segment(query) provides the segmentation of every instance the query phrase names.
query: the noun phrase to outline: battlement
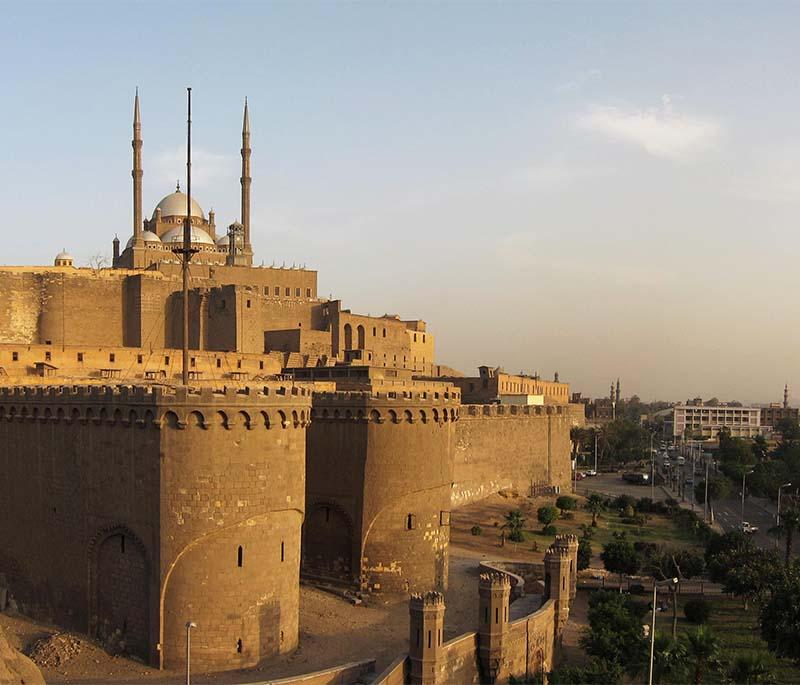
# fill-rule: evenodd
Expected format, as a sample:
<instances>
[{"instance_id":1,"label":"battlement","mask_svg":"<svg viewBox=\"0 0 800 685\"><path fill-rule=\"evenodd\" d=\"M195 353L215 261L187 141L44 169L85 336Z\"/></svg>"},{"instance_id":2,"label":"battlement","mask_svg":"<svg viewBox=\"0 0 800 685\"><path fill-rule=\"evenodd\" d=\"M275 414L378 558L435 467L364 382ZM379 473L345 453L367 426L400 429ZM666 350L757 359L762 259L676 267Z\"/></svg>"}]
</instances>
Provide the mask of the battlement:
<instances>
[{"instance_id":1,"label":"battlement","mask_svg":"<svg viewBox=\"0 0 800 685\"><path fill-rule=\"evenodd\" d=\"M395 390L368 390L324 392L315 392L314 397L315 405L321 406L338 404L345 405L357 405L374 404L377 399L391 403L397 401L415 402L429 404L444 404L460 406L460 394L456 389L448 388L440 390L422 390L416 391L411 389Z\"/></svg>"},{"instance_id":2,"label":"battlement","mask_svg":"<svg viewBox=\"0 0 800 685\"><path fill-rule=\"evenodd\" d=\"M560 534L556 535L553 545L557 547L562 548L577 547L579 543L578 538L575 534Z\"/></svg>"},{"instance_id":3,"label":"battlement","mask_svg":"<svg viewBox=\"0 0 800 685\"><path fill-rule=\"evenodd\" d=\"M551 561L554 562L559 562L563 560L568 561L570 556L570 550L565 547L557 546L555 543L546 550L544 557L545 562Z\"/></svg>"},{"instance_id":4,"label":"battlement","mask_svg":"<svg viewBox=\"0 0 800 685\"><path fill-rule=\"evenodd\" d=\"M237 387L226 386L222 388L180 386L176 387L145 385L72 385L50 386L14 386L0 387L0 403L72 403L137 404L155 405L188 404L204 405L213 404L228 405L261 404L268 398L279 398L284 402L293 398L303 398L300 403L309 404L313 390L313 384L302 384L277 382L266 385Z\"/></svg>"},{"instance_id":5,"label":"battlement","mask_svg":"<svg viewBox=\"0 0 800 685\"><path fill-rule=\"evenodd\" d=\"M444 607L444 596L442 593L434 591L430 591L423 593L412 593L410 597L410 607L412 610L436 607Z\"/></svg>"},{"instance_id":6,"label":"battlement","mask_svg":"<svg viewBox=\"0 0 800 685\"><path fill-rule=\"evenodd\" d=\"M544 416L549 415L564 415L569 412L565 405L514 405L492 404L480 404L476 405L462 405L461 411L464 418L497 417L503 418L512 417Z\"/></svg>"},{"instance_id":7,"label":"battlement","mask_svg":"<svg viewBox=\"0 0 800 685\"><path fill-rule=\"evenodd\" d=\"M511 583L510 576L504 573L496 572L490 572L486 573L481 573L479 577L479 585L483 588L511 588Z\"/></svg>"}]
</instances>

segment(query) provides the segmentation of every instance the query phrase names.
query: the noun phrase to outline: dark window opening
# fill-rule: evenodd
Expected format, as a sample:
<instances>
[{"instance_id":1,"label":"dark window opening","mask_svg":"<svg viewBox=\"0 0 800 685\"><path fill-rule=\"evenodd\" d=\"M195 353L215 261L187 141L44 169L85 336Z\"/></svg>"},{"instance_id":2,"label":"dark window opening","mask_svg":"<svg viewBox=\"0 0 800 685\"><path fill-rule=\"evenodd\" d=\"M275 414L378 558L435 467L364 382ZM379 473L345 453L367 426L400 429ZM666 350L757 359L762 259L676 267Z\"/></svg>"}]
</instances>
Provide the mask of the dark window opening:
<instances>
[{"instance_id":1,"label":"dark window opening","mask_svg":"<svg viewBox=\"0 0 800 685\"><path fill-rule=\"evenodd\" d=\"M216 361L216 366L217 368L221 368L221 359L217 358Z\"/></svg>"},{"instance_id":2,"label":"dark window opening","mask_svg":"<svg viewBox=\"0 0 800 685\"><path fill-rule=\"evenodd\" d=\"M311 298L311 290L312 289L308 288L306 290L306 296L307 298Z\"/></svg>"},{"instance_id":3,"label":"dark window opening","mask_svg":"<svg viewBox=\"0 0 800 685\"><path fill-rule=\"evenodd\" d=\"M18 352L12 352L12 361L16 361L15 362L19 360L19 356Z\"/></svg>"},{"instance_id":4,"label":"dark window opening","mask_svg":"<svg viewBox=\"0 0 800 685\"><path fill-rule=\"evenodd\" d=\"M240 369L242 364L241 359L237 360L237 369Z\"/></svg>"},{"instance_id":5,"label":"dark window opening","mask_svg":"<svg viewBox=\"0 0 800 685\"><path fill-rule=\"evenodd\" d=\"M264 369L264 364L263 360L261 361L259 361L259 369L262 370Z\"/></svg>"},{"instance_id":6,"label":"dark window opening","mask_svg":"<svg viewBox=\"0 0 800 685\"><path fill-rule=\"evenodd\" d=\"M414 515L410 513L407 515L406 522L406 529L409 530L413 530L415 527L415 515Z\"/></svg>"},{"instance_id":7,"label":"dark window opening","mask_svg":"<svg viewBox=\"0 0 800 685\"><path fill-rule=\"evenodd\" d=\"M432 631L429 630L427 633L427 644L428 648L431 648L432 644Z\"/></svg>"},{"instance_id":8,"label":"dark window opening","mask_svg":"<svg viewBox=\"0 0 800 685\"><path fill-rule=\"evenodd\" d=\"M247 300L246 301L246 306L247 308L251 308L251 300L249 299Z\"/></svg>"},{"instance_id":9,"label":"dark window opening","mask_svg":"<svg viewBox=\"0 0 800 685\"><path fill-rule=\"evenodd\" d=\"M196 358L192 357L191 359L190 357L190 365L191 367L195 367L196 365Z\"/></svg>"},{"instance_id":10,"label":"dark window opening","mask_svg":"<svg viewBox=\"0 0 800 685\"><path fill-rule=\"evenodd\" d=\"M165 356L164 358L164 362L165 366L168 366L170 363L170 358L169 356Z\"/></svg>"},{"instance_id":11,"label":"dark window opening","mask_svg":"<svg viewBox=\"0 0 800 685\"><path fill-rule=\"evenodd\" d=\"M274 289L274 294L275 296L279 296L280 294L280 288L279 286L275 286Z\"/></svg>"},{"instance_id":12,"label":"dark window opening","mask_svg":"<svg viewBox=\"0 0 800 685\"><path fill-rule=\"evenodd\" d=\"M82 352L78 352L80 353L77 353L77 361L79 362L83 362L84 360L84 355Z\"/></svg>"},{"instance_id":13,"label":"dark window opening","mask_svg":"<svg viewBox=\"0 0 800 685\"><path fill-rule=\"evenodd\" d=\"M237 641L237 653L242 653L243 649L243 644L241 639L240 637Z\"/></svg>"},{"instance_id":14,"label":"dark window opening","mask_svg":"<svg viewBox=\"0 0 800 685\"><path fill-rule=\"evenodd\" d=\"M138 364L142 364L143 362L143 355L139 354L138 356L137 354L137 362Z\"/></svg>"},{"instance_id":15,"label":"dark window opening","mask_svg":"<svg viewBox=\"0 0 800 685\"><path fill-rule=\"evenodd\" d=\"M285 560L285 544L283 540L281 543L281 562L284 562Z\"/></svg>"},{"instance_id":16,"label":"dark window opening","mask_svg":"<svg viewBox=\"0 0 800 685\"><path fill-rule=\"evenodd\" d=\"M109 361L111 362L115 362L115 355L114 353L110 353L109 356Z\"/></svg>"},{"instance_id":17,"label":"dark window opening","mask_svg":"<svg viewBox=\"0 0 800 685\"><path fill-rule=\"evenodd\" d=\"M295 295L296 297L300 297L301 295L301 287L300 289L299 287L295 289Z\"/></svg>"},{"instance_id":18,"label":"dark window opening","mask_svg":"<svg viewBox=\"0 0 800 685\"><path fill-rule=\"evenodd\" d=\"M45 354L45 361L51 361L52 356L50 351L46 351Z\"/></svg>"},{"instance_id":19,"label":"dark window opening","mask_svg":"<svg viewBox=\"0 0 800 685\"><path fill-rule=\"evenodd\" d=\"M238 546L237 557L237 566L241 568L243 565L243 548L242 546Z\"/></svg>"},{"instance_id":20,"label":"dark window opening","mask_svg":"<svg viewBox=\"0 0 800 685\"><path fill-rule=\"evenodd\" d=\"M291 289L288 287L286 287L285 290L285 296L288 297L289 297L291 293Z\"/></svg>"},{"instance_id":21,"label":"dark window opening","mask_svg":"<svg viewBox=\"0 0 800 685\"><path fill-rule=\"evenodd\" d=\"M46 340L45 343L47 345L51 345L52 343L52 341L50 340Z\"/></svg>"},{"instance_id":22,"label":"dark window opening","mask_svg":"<svg viewBox=\"0 0 800 685\"><path fill-rule=\"evenodd\" d=\"M499 608L496 608L495 611L495 623L499 623Z\"/></svg>"}]
</instances>

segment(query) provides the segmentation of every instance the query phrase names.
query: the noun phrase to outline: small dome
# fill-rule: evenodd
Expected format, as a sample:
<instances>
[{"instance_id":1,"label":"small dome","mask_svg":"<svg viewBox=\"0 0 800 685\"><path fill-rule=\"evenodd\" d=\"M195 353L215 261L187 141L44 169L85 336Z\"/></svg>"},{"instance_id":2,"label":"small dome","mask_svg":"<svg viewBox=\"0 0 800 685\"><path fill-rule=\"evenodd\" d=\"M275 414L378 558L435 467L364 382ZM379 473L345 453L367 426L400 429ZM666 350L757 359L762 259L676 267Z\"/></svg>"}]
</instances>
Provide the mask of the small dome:
<instances>
[{"instance_id":1,"label":"small dome","mask_svg":"<svg viewBox=\"0 0 800 685\"><path fill-rule=\"evenodd\" d=\"M229 245L229 238L227 234L222 234L224 235L219 236L216 241L216 245L222 247L228 247Z\"/></svg>"},{"instance_id":2,"label":"small dome","mask_svg":"<svg viewBox=\"0 0 800 685\"><path fill-rule=\"evenodd\" d=\"M145 243L162 243L161 239L154 233L150 231L143 231L141 235L142 239ZM126 249L132 247L134 238L133 235L126 243Z\"/></svg>"},{"instance_id":3,"label":"small dome","mask_svg":"<svg viewBox=\"0 0 800 685\"><path fill-rule=\"evenodd\" d=\"M191 231L191 244L214 245L214 242L206 231L198 227L192 226ZM182 243L183 239L183 226L179 226L166 231L161 237L162 243Z\"/></svg>"},{"instance_id":4,"label":"small dome","mask_svg":"<svg viewBox=\"0 0 800 685\"><path fill-rule=\"evenodd\" d=\"M58 260L68 260L72 262L73 258L67 251L62 251L57 254L55 259Z\"/></svg>"},{"instance_id":5,"label":"small dome","mask_svg":"<svg viewBox=\"0 0 800 685\"><path fill-rule=\"evenodd\" d=\"M162 217L175 216L186 216L187 200L187 195L178 190L163 198L155 208L160 209ZM193 198L191 202L192 209L191 215L205 220L205 215L201 207ZM155 218L155 210L153 216Z\"/></svg>"}]
</instances>

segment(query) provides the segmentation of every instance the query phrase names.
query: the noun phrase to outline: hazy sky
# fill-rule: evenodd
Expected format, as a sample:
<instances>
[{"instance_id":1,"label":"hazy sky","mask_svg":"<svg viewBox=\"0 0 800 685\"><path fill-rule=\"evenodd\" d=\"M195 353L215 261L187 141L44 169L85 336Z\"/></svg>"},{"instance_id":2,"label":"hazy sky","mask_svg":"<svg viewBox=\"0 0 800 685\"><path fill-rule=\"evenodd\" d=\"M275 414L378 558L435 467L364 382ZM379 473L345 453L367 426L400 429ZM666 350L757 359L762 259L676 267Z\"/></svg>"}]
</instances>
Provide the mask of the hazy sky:
<instances>
[{"instance_id":1,"label":"hazy sky","mask_svg":"<svg viewBox=\"0 0 800 685\"><path fill-rule=\"evenodd\" d=\"M621 377L623 393L677 400L696 395L755 401L779 400L786 380L800 403L798 268L800 245L800 2L400 3L195 3L1 3L0 190L5 236L2 263L47 263L64 246L82 263L98 252L110 253L115 232L125 243L131 231L131 120L134 87L142 98L145 214L184 177L185 85L193 86L194 190L204 210L215 208L219 227L238 219L241 112L244 95L250 98L253 151L253 241L258 262L304 263L319 270L319 294L340 298L356 312L424 318L437 338L437 359L467 372L484 363L551 375L556 370L586 395L606 394L610 379Z\"/></svg>"}]
</instances>

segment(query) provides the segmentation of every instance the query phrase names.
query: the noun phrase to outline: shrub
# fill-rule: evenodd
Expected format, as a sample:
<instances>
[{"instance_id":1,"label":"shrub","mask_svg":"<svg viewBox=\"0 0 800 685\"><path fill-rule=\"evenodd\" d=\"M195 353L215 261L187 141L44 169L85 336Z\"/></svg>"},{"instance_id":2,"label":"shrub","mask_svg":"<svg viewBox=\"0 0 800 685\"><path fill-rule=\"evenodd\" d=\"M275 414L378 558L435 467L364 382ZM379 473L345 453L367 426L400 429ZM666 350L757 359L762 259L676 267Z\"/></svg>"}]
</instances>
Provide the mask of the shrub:
<instances>
[{"instance_id":1,"label":"shrub","mask_svg":"<svg viewBox=\"0 0 800 685\"><path fill-rule=\"evenodd\" d=\"M547 524L542 529L542 535L555 536L557 533L557 528L551 524Z\"/></svg>"},{"instance_id":2,"label":"shrub","mask_svg":"<svg viewBox=\"0 0 800 685\"><path fill-rule=\"evenodd\" d=\"M623 512L629 507L633 510L636 504L636 499L629 495L624 494L618 496L614 499L612 504L613 508Z\"/></svg>"},{"instance_id":3,"label":"shrub","mask_svg":"<svg viewBox=\"0 0 800 685\"><path fill-rule=\"evenodd\" d=\"M545 525L552 524L557 518L559 514L558 509L551 505L541 506L537 511L537 518L539 522Z\"/></svg>"},{"instance_id":4,"label":"shrub","mask_svg":"<svg viewBox=\"0 0 800 685\"><path fill-rule=\"evenodd\" d=\"M508 540L519 543L525 541L525 536L523 530L512 530L507 537Z\"/></svg>"},{"instance_id":5,"label":"shrub","mask_svg":"<svg viewBox=\"0 0 800 685\"><path fill-rule=\"evenodd\" d=\"M482 528L478 525L473 525L471 529L471 534L474 536L480 536L482 533Z\"/></svg>"},{"instance_id":6,"label":"shrub","mask_svg":"<svg viewBox=\"0 0 800 685\"><path fill-rule=\"evenodd\" d=\"M561 495L556 499L555 506L562 511L561 512L562 517L564 517L565 512L575 510L577 507L577 500L571 496L565 495Z\"/></svg>"},{"instance_id":7,"label":"shrub","mask_svg":"<svg viewBox=\"0 0 800 685\"><path fill-rule=\"evenodd\" d=\"M711 612L711 604L707 601L703 599L689 599L684 606L684 615L691 623L701 624L705 623L709 620Z\"/></svg>"}]
</instances>

